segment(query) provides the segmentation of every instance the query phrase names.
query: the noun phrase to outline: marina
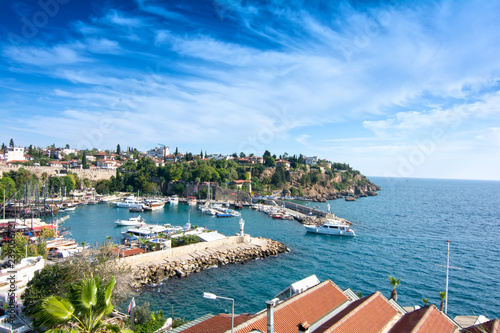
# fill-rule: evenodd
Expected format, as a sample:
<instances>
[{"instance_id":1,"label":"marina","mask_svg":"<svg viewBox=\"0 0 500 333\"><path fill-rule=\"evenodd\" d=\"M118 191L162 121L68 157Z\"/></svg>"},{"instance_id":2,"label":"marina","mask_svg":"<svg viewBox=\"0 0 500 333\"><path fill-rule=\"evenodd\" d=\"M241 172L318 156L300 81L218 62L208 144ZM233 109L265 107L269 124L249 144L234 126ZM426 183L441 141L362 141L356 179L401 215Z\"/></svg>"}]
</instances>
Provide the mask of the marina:
<instances>
[{"instance_id":1,"label":"marina","mask_svg":"<svg viewBox=\"0 0 500 333\"><path fill-rule=\"evenodd\" d=\"M500 216L500 196L498 182L477 182L433 180L416 180L402 181L374 178L384 188L377 197L365 198L356 201L354 206L349 202L338 200L321 203L306 201L296 203L312 208L316 206L326 212L328 202L335 215L350 220L357 237L337 237L308 233L298 220L273 219L257 209L243 208L241 213L245 223L245 234L277 240L289 248L291 252L261 260L248 262L244 265L226 266L202 271L181 279L168 279L155 292L144 291L135 296L137 302L149 301L153 309L169 310L174 305L175 312L192 319L214 311L224 312L224 308L215 309L202 301L199 296L200 288L233 295L236 299L246 299L245 305L236 303L236 312L250 312L260 310L263 301L299 279L315 273L320 280L333 279L340 287L350 287L365 294L379 290L388 298L391 288L387 281L387 274L403 278L398 295L402 305L421 305L422 295L429 297L430 303L439 304L439 291L445 290L446 270L435 264L446 264L446 239L452 239L450 265L462 267L462 270L450 272L449 311L452 315L472 315L471 308L480 314L480 307L488 310L489 317L500 317L499 293L500 285L496 278L500 267L497 257L499 232L496 216ZM122 242L121 228L115 227L114 220L130 218L128 210L116 209L109 205L89 205L78 208L63 225L71 230L71 237L79 243L83 241L94 245L106 241L108 235L114 243ZM185 204L174 205L166 204L164 209L141 214L149 224L184 226L189 216L192 225L203 227L230 236L239 232L239 218L218 219ZM461 232L471 222L481 224L482 228L472 235ZM485 195L470 197L461 196L465 185L468 189ZM484 299L476 290L484 287L484 291L492 295L491 300Z\"/></svg>"}]
</instances>

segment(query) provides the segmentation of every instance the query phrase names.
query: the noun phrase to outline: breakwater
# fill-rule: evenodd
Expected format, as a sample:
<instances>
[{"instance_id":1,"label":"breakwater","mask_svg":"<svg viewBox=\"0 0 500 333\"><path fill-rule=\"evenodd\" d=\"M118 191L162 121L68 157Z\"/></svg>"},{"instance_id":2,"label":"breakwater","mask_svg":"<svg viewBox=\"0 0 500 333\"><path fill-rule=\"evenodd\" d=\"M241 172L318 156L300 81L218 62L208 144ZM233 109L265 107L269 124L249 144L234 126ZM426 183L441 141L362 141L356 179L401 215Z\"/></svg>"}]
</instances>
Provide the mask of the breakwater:
<instances>
[{"instance_id":1,"label":"breakwater","mask_svg":"<svg viewBox=\"0 0 500 333\"><path fill-rule=\"evenodd\" d=\"M156 284L167 278L176 277L181 278L206 269L231 264L242 263L277 255L281 253L287 252L287 247L282 243L270 239L258 238L252 238L245 234L245 237L233 236L223 240L205 243L199 243L172 249L150 253L122 259L122 260L131 265L133 278L129 285L134 289L138 289L146 285Z\"/></svg>"}]
</instances>

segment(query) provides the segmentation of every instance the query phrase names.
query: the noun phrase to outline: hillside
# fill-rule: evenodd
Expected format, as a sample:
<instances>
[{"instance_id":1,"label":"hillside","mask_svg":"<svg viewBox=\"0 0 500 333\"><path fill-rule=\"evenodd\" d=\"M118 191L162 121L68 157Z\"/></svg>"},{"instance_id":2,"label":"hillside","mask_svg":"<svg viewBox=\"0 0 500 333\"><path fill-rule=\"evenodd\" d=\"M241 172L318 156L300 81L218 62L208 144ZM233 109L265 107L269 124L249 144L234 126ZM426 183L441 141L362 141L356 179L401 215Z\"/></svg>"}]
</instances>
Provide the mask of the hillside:
<instances>
[{"instance_id":1,"label":"hillside","mask_svg":"<svg viewBox=\"0 0 500 333\"><path fill-rule=\"evenodd\" d=\"M321 166L309 168L305 166L301 166L295 169L289 169L281 166L265 168L262 173L256 175L252 171L252 188L253 192L261 191L268 192L285 196L306 197L316 201L323 201L336 199L344 197L359 197L374 196L378 194L375 192L380 190L379 186L373 183L358 171L351 168L345 164L336 164L337 168L321 167Z\"/></svg>"}]
</instances>

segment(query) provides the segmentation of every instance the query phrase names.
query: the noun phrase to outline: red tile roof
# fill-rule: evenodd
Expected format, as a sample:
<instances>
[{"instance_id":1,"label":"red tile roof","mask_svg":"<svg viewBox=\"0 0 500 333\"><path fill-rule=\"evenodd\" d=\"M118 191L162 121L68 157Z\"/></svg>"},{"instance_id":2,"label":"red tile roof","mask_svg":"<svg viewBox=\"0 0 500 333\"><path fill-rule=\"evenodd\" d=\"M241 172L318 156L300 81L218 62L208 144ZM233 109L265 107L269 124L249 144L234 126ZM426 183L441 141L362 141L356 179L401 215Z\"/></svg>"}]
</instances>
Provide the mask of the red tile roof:
<instances>
[{"instance_id":1,"label":"red tile roof","mask_svg":"<svg viewBox=\"0 0 500 333\"><path fill-rule=\"evenodd\" d=\"M181 332L185 333L222 333L231 330L231 314L219 314L198 324L186 329ZM235 327L248 320L254 317L254 315L241 314L243 315L235 315L234 322Z\"/></svg>"},{"instance_id":2,"label":"red tile roof","mask_svg":"<svg viewBox=\"0 0 500 333\"><path fill-rule=\"evenodd\" d=\"M430 305L406 314L396 324L388 333L429 333L438 332L447 333L458 332L458 326L446 315L438 310L435 305Z\"/></svg>"},{"instance_id":3,"label":"red tile roof","mask_svg":"<svg viewBox=\"0 0 500 333\"><path fill-rule=\"evenodd\" d=\"M251 183L251 181L249 180L235 180L231 183L238 184Z\"/></svg>"},{"instance_id":4,"label":"red tile roof","mask_svg":"<svg viewBox=\"0 0 500 333\"><path fill-rule=\"evenodd\" d=\"M462 333L500 333L500 323L498 319L494 319L490 321L482 324L475 325L471 327L461 330Z\"/></svg>"},{"instance_id":5,"label":"red tile roof","mask_svg":"<svg viewBox=\"0 0 500 333\"><path fill-rule=\"evenodd\" d=\"M347 301L348 297L344 294L342 290L329 279L277 305L274 310L274 328L275 332L297 332L299 324L304 322L313 323L333 309ZM267 329L267 311L263 311L254 318L235 328L235 332L242 333L246 333L256 329L266 333Z\"/></svg>"},{"instance_id":6,"label":"red tile roof","mask_svg":"<svg viewBox=\"0 0 500 333\"><path fill-rule=\"evenodd\" d=\"M392 306L384 296L379 292L375 292L374 294L355 301L343 310L320 326L314 333L319 333L342 332L342 333L357 332L367 333L374 332L381 332L384 328L389 327L395 323L402 315L396 308Z\"/></svg>"}]
</instances>

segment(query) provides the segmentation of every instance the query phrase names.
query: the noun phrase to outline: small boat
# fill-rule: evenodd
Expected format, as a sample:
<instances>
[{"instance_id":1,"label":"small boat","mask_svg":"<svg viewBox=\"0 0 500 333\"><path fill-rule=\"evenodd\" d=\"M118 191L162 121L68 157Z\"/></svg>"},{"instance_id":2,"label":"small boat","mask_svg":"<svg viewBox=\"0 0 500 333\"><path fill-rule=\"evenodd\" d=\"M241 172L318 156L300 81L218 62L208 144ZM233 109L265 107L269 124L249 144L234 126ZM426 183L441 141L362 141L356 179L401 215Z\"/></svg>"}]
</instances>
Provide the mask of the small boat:
<instances>
[{"instance_id":1,"label":"small boat","mask_svg":"<svg viewBox=\"0 0 500 333\"><path fill-rule=\"evenodd\" d=\"M187 199L187 204L190 205L196 205L197 203L196 197L192 196L188 196Z\"/></svg>"},{"instance_id":2,"label":"small boat","mask_svg":"<svg viewBox=\"0 0 500 333\"><path fill-rule=\"evenodd\" d=\"M138 206L136 207L131 207L129 208L129 212L143 212L144 210L142 206Z\"/></svg>"},{"instance_id":3,"label":"small boat","mask_svg":"<svg viewBox=\"0 0 500 333\"><path fill-rule=\"evenodd\" d=\"M168 200L169 204L173 205L174 204L178 204L179 200L178 196L176 195L174 195L170 197L169 198Z\"/></svg>"},{"instance_id":4,"label":"small boat","mask_svg":"<svg viewBox=\"0 0 500 333\"><path fill-rule=\"evenodd\" d=\"M140 215L136 217L132 217L128 220L116 220L115 223L118 226L141 226L145 224L145 221Z\"/></svg>"},{"instance_id":5,"label":"small boat","mask_svg":"<svg viewBox=\"0 0 500 333\"><path fill-rule=\"evenodd\" d=\"M329 220L323 224L319 226L315 225L304 225L307 232L313 233L330 235L347 236L356 236L354 231L348 226L336 220Z\"/></svg>"},{"instance_id":6,"label":"small boat","mask_svg":"<svg viewBox=\"0 0 500 333\"><path fill-rule=\"evenodd\" d=\"M242 215L238 212L234 210L228 209L221 209L223 210L218 210L216 214L217 217L237 217Z\"/></svg>"}]
</instances>

